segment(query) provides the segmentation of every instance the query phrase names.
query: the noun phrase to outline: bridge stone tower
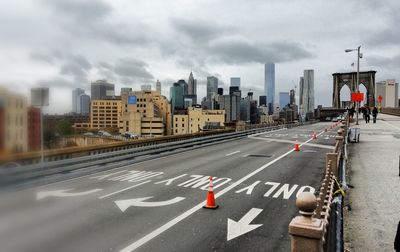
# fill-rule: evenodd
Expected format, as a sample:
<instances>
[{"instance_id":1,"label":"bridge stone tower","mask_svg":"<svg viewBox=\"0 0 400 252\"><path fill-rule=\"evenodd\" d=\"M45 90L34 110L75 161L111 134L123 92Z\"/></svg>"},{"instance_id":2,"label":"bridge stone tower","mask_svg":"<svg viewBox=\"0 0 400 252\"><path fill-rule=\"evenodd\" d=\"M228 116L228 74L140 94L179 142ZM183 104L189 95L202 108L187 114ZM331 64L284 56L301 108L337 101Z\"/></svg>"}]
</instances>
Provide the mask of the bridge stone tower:
<instances>
[{"instance_id":1,"label":"bridge stone tower","mask_svg":"<svg viewBox=\"0 0 400 252\"><path fill-rule=\"evenodd\" d=\"M332 106L335 108L341 108L340 94L340 90L341 90L343 86L347 85L352 93L356 91L357 72L350 72L346 73L336 73L332 74L333 76L333 93ZM366 104L369 106L375 106L375 77L376 71L367 71L359 73L360 77L360 84L362 84L366 87L367 91L365 95L367 99L366 100Z\"/></svg>"}]
</instances>

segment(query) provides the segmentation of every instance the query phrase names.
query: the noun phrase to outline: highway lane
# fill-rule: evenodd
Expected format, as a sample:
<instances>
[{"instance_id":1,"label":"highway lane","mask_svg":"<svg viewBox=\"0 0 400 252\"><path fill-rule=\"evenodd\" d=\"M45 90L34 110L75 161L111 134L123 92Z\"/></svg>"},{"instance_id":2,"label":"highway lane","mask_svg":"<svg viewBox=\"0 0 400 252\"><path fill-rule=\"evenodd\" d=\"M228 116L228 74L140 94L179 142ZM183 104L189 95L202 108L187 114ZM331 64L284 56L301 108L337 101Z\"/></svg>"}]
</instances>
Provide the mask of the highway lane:
<instances>
[{"instance_id":1,"label":"highway lane","mask_svg":"<svg viewBox=\"0 0 400 252\"><path fill-rule=\"evenodd\" d=\"M1 249L5 251L116 251L130 247L137 242L177 217L185 217L151 239L144 239L138 251L185 251L189 250L208 251L212 250L225 251L280 251L287 251L288 245L287 225L297 213L294 203L295 195L302 187L307 190L318 187L323 173L325 154L329 149L323 146L333 146L335 133L331 131L325 133L323 131L327 124L319 123L260 135L205 147L112 170L19 192L2 196L0 211L0 239ZM227 242L227 218L237 221L253 207L263 211L251 222L262 226ZM208 176L214 176L216 196L230 187L235 186L216 199L221 208L216 210L192 209L206 198L207 192ZM115 202L123 200L148 197L145 202L165 202L185 198L169 205L154 207L136 206L132 206L122 211ZM314 130L323 134L309 143L317 143L322 146L301 146L301 152L289 152L293 147L293 143L274 141L273 139L292 141L297 138L300 143L310 139ZM242 179L269 163L272 163L243 182ZM293 189L293 193L289 195L284 189ZM53 191L53 196L43 193Z\"/></svg>"}]
</instances>

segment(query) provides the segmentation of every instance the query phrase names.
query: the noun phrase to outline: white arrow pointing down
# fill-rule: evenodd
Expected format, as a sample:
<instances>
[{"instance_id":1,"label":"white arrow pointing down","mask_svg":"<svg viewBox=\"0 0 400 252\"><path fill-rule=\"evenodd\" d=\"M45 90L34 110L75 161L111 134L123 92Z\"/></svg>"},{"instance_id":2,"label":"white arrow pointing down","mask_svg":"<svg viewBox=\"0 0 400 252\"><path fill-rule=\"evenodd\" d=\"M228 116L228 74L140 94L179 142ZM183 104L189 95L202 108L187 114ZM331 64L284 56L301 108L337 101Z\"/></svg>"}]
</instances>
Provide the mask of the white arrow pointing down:
<instances>
[{"instance_id":1,"label":"white arrow pointing down","mask_svg":"<svg viewBox=\"0 0 400 252\"><path fill-rule=\"evenodd\" d=\"M168 205L176 203L185 199L184 197L176 197L172 199L166 201L152 202L144 202L144 201L154 197L149 197L137 198L133 199L121 200L115 201L115 203L120 209L123 212L131 206L146 207L156 207Z\"/></svg>"},{"instance_id":2,"label":"white arrow pointing down","mask_svg":"<svg viewBox=\"0 0 400 252\"><path fill-rule=\"evenodd\" d=\"M258 216L263 210L264 209L255 208L253 208L248 212L237 222L232 220L228 218L227 221L227 241L231 240L235 238L251 231L263 225L261 224L250 224L250 222Z\"/></svg>"}]
</instances>

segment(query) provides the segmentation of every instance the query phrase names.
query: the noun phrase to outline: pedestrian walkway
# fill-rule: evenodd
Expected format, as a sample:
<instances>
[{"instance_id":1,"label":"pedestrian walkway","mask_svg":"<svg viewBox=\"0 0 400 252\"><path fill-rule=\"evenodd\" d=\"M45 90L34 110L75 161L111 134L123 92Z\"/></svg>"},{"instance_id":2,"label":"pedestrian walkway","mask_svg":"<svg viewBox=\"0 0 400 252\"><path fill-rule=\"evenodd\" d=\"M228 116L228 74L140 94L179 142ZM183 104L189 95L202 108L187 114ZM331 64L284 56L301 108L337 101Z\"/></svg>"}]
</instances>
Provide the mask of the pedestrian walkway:
<instances>
[{"instance_id":1,"label":"pedestrian walkway","mask_svg":"<svg viewBox=\"0 0 400 252\"><path fill-rule=\"evenodd\" d=\"M379 114L378 119L376 124L372 123L372 117L370 123L366 124L360 115L359 125L351 124L351 127L357 127L361 128L360 142L349 144L349 175L350 179L349 184L353 186L349 193L349 202L352 210L347 213L345 220L345 241L350 249L350 251L394 251L394 241L398 224L400 220L400 184L399 167L400 145L400 117Z\"/></svg>"}]
</instances>

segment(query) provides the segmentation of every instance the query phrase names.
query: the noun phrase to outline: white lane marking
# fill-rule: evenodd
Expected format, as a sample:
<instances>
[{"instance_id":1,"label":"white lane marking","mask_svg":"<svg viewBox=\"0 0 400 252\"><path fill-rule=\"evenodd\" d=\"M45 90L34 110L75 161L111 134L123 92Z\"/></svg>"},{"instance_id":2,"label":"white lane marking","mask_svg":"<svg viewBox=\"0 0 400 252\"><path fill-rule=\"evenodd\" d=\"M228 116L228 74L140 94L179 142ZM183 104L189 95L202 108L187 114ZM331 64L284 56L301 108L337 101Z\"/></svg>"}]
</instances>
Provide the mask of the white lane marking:
<instances>
[{"instance_id":1,"label":"white lane marking","mask_svg":"<svg viewBox=\"0 0 400 252\"><path fill-rule=\"evenodd\" d=\"M242 235L251 231L263 225L264 224L249 224L264 210L262 209L256 208L252 208L238 221L237 222L233 220L228 218L227 221L227 241L231 240Z\"/></svg>"},{"instance_id":2,"label":"white lane marking","mask_svg":"<svg viewBox=\"0 0 400 252\"><path fill-rule=\"evenodd\" d=\"M225 155L226 157L242 152L238 150L238 151L233 152Z\"/></svg>"},{"instance_id":3,"label":"white lane marking","mask_svg":"<svg viewBox=\"0 0 400 252\"><path fill-rule=\"evenodd\" d=\"M181 221L185 219L194 213L203 208L207 201L203 201L198 204L180 215L169 221L163 225L149 233L143 237L129 245L121 250L121 252L129 252L134 250L145 244L164 232L172 227ZM223 195L244 182L255 175L288 155L294 151L293 147L292 149L273 160L250 173L240 179L234 183L215 194L215 199ZM310 139L299 145L301 146L313 140L311 137ZM317 135L323 134L322 132Z\"/></svg>"},{"instance_id":4,"label":"white lane marking","mask_svg":"<svg viewBox=\"0 0 400 252\"><path fill-rule=\"evenodd\" d=\"M68 197L81 196L97 192L102 190L104 189L94 189L82 192L72 193L70 193L68 192L74 189L60 189L62 190L45 191L41 191L37 193L36 198L38 200L40 200L51 196L56 197Z\"/></svg>"},{"instance_id":5,"label":"white lane marking","mask_svg":"<svg viewBox=\"0 0 400 252\"><path fill-rule=\"evenodd\" d=\"M277 131L287 130L287 128L280 128L282 129L268 131L254 134L248 136L248 137L257 136L265 134L269 134L273 132L279 132Z\"/></svg>"},{"instance_id":6,"label":"white lane marking","mask_svg":"<svg viewBox=\"0 0 400 252\"><path fill-rule=\"evenodd\" d=\"M295 141L283 139L274 139L270 138L266 139L259 137L248 137L252 139L267 141L268 142L275 142L288 143L295 144ZM303 145L314 147L315 147L327 149L334 149L334 146L325 145L319 144L307 143Z\"/></svg>"},{"instance_id":7,"label":"white lane marking","mask_svg":"<svg viewBox=\"0 0 400 252\"><path fill-rule=\"evenodd\" d=\"M145 200L153 198L152 196L148 197L138 198L131 199L114 201L114 202L119 208L123 213L126 209L127 209L132 206L143 207L156 207L169 205L174 204L181 201L185 199L185 197L176 197L172 199L164 201L154 202L144 202Z\"/></svg>"},{"instance_id":8,"label":"white lane marking","mask_svg":"<svg viewBox=\"0 0 400 252\"><path fill-rule=\"evenodd\" d=\"M392 127L392 128L396 128L394 129L400 130L400 127L398 127L392 124L382 120L382 122Z\"/></svg>"},{"instance_id":9,"label":"white lane marking","mask_svg":"<svg viewBox=\"0 0 400 252\"><path fill-rule=\"evenodd\" d=\"M134 185L120 190L115 192L113 192L109 194L98 197L98 199L101 199L114 195L125 191L139 186L150 182L152 181L150 180L142 182L138 184L136 184Z\"/></svg>"}]
</instances>

